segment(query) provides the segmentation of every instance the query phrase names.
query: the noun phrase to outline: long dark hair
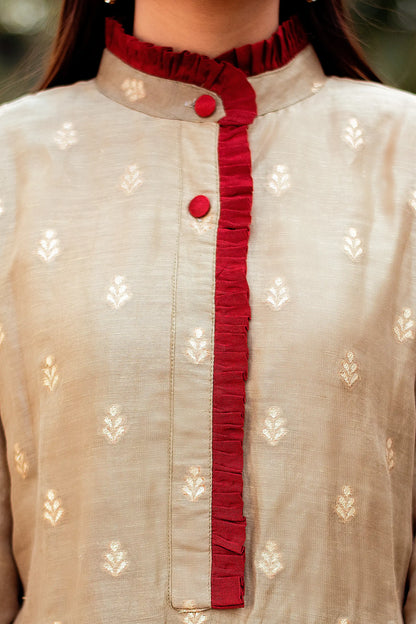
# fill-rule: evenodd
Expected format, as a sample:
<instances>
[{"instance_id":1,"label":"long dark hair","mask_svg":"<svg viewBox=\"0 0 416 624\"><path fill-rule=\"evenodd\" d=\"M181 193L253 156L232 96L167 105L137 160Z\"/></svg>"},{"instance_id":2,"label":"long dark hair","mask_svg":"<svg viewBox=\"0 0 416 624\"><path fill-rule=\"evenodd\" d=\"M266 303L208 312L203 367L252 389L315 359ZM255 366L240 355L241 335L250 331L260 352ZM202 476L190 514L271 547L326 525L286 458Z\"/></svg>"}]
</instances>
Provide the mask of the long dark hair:
<instances>
[{"instance_id":1,"label":"long dark hair","mask_svg":"<svg viewBox=\"0 0 416 624\"><path fill-rule=\"evenodd\" d=\"M107 4L102 0L63 0L58 29L46 74L36 90L43 90L51 87L71 84L80 80L88 80L96 76L99 64L105 44L104 25L106 15L112 15L122 23L126 32L132 35L134 15L134 0L118 0L113 4ZM279 21L282 22L294 13L298 14L322 64L324 72L329 75L381 82L380 78L373 72L366 60L358 38L353 29L353 23L346 5L346 0L317 0L311 3L304 0L281 0Z\"/></svg>"}]
</instances>

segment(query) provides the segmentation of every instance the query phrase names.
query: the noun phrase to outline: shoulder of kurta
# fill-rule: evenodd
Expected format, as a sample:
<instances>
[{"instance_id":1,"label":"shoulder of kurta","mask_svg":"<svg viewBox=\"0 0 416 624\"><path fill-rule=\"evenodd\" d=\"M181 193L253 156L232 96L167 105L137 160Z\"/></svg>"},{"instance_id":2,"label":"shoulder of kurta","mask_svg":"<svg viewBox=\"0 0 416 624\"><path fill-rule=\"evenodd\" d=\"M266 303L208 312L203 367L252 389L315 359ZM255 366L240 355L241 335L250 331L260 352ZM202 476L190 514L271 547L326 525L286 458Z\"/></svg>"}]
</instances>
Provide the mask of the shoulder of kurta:
<instances>
[{"instance_id":1,"label":"shoulder of kurta","mask_svg":"<svg viewBox=\"0 0 416 624\"><path fill-rule=\"evenodd\" d=\"M326 83L326 90L327 96L331 97L333 103L337 110L354 110L358 114L363 113L370 114L373 118L378 115L382 116L388 114L390 118L396 116L403 119L403 115L409 116L414 119L416 118L416 94L411 93L402 89L377 82L331 76Z\"/></svg>"},{"instance_id":2,"label":"shoulder of kurta","mask_svg":"<svg viewBox=\"0 0 416 624\"><path fill-rule=\"evenodd\" d=\"M97 93L94 80L80 81L70 85L57 87L31 94L27 94L0 106L0 135L4 140L4 136L12 136L17 132L25 132L29 137L31 128L39 128L39 125L46 124L51 128L51 124L58 123L63 119L82 116L84 112L84 107Z\"/></svg>"}]
</instances>

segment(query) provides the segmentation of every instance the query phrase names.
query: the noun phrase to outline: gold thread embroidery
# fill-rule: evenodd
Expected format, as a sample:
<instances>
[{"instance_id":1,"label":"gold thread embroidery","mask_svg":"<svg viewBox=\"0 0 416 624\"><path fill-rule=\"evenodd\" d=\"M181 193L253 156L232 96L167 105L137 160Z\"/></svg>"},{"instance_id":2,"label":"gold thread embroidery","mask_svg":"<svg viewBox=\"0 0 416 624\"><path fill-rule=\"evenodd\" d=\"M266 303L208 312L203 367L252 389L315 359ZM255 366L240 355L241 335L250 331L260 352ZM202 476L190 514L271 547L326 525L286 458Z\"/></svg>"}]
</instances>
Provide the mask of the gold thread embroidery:
<instances>
[{"instance_id":1,"label":"gold thread embroidery","mask_svg":"<svg viewBox=\"0 0 416 624\"><path fill-rule=\"evenodd\" d=\"M62 125L61 129L56 132L55 136L55 140L60 150L65 150L74 145L78 142L78 133L74 128L72 122L66 122Z\"/></svg>"},{"instance_id":2,"label":"gold thread embroidery","mask_svg":"<svg viewBox=\"0 0 416 624\"><path fill-rule=\"evenodd\" d=\"M207 346L208 342L206 338L204 338L204 330L201 328L195 328L193 335L188 341L189 346L186 351L186 355L196 364L199 364L204 361L208 357L209 353Z\"/></svg>"},{"instance_id":3,"label":"gold thread embroidery","mask_svg":"<svg viewBox=\"0 0 416 624\"><path fill-rule=\"evenodd\" d=\"M277 277L274 282L274 285L269 288L266 292L266 297L265 302L271 306L275 310L280 310L283 306L283 305L289 301L290 297L287 287L283 278Z\"/></svg>"},{"instance_id":4,"label":"gold thread embroidery","mask_svg":"<svg viewBox=\"0 0 416 624\"><path fill-rule=\"evenodd\" d=\"M362 149L364 145L363 131L357 119L355 118L351 118L348 125L344 130L342 137L345 142L353 149L357 151Z\"/></svg>"},{"instance_id":5,"label":"gold thread embroidery","mask_svg":"<svg viewBox=\"0 0 416 624\"><path fill-rule=\"evenodd\" d=\"M49 262L57 256L60 252L60 248L59 246L60 242L56 237L55 239L56 233L54 230L49 229L44 233L44 238L40 240L39 245L37 252L40 257L46 262Z\"/></svg>"},{"instance_id":6,"label":"gold thread embroidery","mask_svg":"<svg viewBox=\"0 0 416 624\"><path fill-rule=\"evenodd\" d=\"M109 550L104 553L104 557L105 561L103 565L104 570L108 572L112 577L117 577L125 570L128 565L128 562L126 558L126 552L121 549L121 545L119 541L111 541L109 545Z\"/></svg>"},{"instance_id":7,"label":"gold thread embroidery","mask_svg":"<svg viewBox=\"0 0 416 624\"><path fill-rule=\"evenodd\" d=\"M121 409L119 405L113 405L108 409L108 414L104 418L104 425L102 429L102 432L107 439L110 444L117 444L120 440L124 434L126 430L125 423L125 419L120 415Z\"/></svg>"},{"instance_id":8,"label":"gold thread embroidery","mask_svg":"<svg viewBox=\"0 0 416 624\"><path fill-rule=\"evenodd\" d=\"M14 455L15 465L18 473L21 475L22 479L25 479L27 476L29 468L28 462L26 460L26 456L23 450L21 450L19 444L15 442L14 449Z\"/></svg>"},{"instance_id":9,"label":"gold thread embroidery","mask_svg":"<svg viewBox=\"0 0 416 624\"><path fill-rule=\"evenodd\" d=\"M116 275L114 279L112 284L109 288L107 296L107 300L115 309L119 309L127 301L132 297L128 289L128 285L124 283L125 277L120 275Z\"/></svg>"},{"instance_id":10,"label":"gold thread embroidery","mask_svg":"<svg viewBox=\"0 0 416 624\"><path fill-rule=\"evenodd\" d=\"M386 457L387 467L390 472L394 467L395 463L394 459L395 455L393 447L393 442L392 438L388 438L386 441Z\"/></svg>"},{"instance_id":11,"label":"gold thread embroidery","mask_svg":"<svg viewBox=\"0 0 416 624\"><path fill-rule=\"evenodd\" d=\"M339 372L340 377L348 388L352 388L353 386L360 378L358 370L359 368L358 364L355 359L355 354L351 351L346 352L346 358L342 362L342 367Z\"/></svg>"},{"instance_id":12,"label":"gold thread embroidery","mask_svg":"<svg viewBox=\"0 0 416 624\"><path fill-rule=\"evenodd\" d=\"M268 411L268 415L264 421L264 428L262 432L266 439L269 444L273 446L276 446L280 439L286 435L288 431L284 426L286 424L286 420L281 417L282 413L280 408L272 406Z\"/></svg>"},{"instance_id":13,"label":"gold thread embroidery","mask_svg":"<svg viewBox=\"0 0 416 624\"><path fill-rule=\"evenodd\" d=\"M276 165L272 173L269 177L267 184L267 189L272 193L279 197L286 191L290 188L291 184L291 180L287 165Z\"/></svg>"},{"instance_id":14,"label":"gold thread embroidery","mask_svg":"<svg viewBox=\"0 0 416 624\"><path fill-rule=\"evenodd\" d=\"M191 466L188 471L188 475L185 476L186 485L182 487L182 492L190 501L194 502L198 500L205 492L204 477L201 476L201 468L198 466Z\"/></svg>"},{"instance_id":15,"label":"gold thread embroidery","mask_svg":"<svg viewBox=\"0 0 416 624\"><path fill-rule=\"evenodd\" d=\"M61 518L64 512L61 501L57 496L55 490L48 490L46 499L44 503L44 518L49 521L51 525L55 527Z\"/></svg>"},{"instance_id":16,"label":"gold thread embroidery","mask_svg":"<svg viewBox=\"0 0 416 624\"><path fill-rule=\"evenodd\" d=\"M338 496L337 501L335 508L337 514L341 520L345 523L351 520L356 514L356 509L354 506L355 500L353 496L352 497L351 487L347 485L342 487L343 494Z\"/></svg>"},{"instance_id":17,"label":"gold thread embroidery","mask_svg":"<svg viewBox=\"0 0 416 624\"><path fill-rule=\"evenodd\" d=\"M399 316L393 329L395 335L400 343L403 343L409 340L413 340L415 336L415 323L411 317L412 313L411 309L406 307L407 308L403 308L402 314L403 315Z\"/></svg>"},{"instance_id":18,"label":"gold thread embroidery","mask_svg":"<svg viewBox=\"0 0 416 624\"><path fill-rule=\"evenodd\" d=\"M141 173L137 165L134 164L127 167L126 171L122 177L121 176L120 188L124 191L126 195L131 195L144 183L141 177Z\"/></svg>"},{"instance_id":19,"label":"gold thread embroidery","mask_svg":"<svg viewBox=\"0 0 416 624\"><path fill-rule=\"evenodd\" d=\"M145 94L144 84L142 80L126 78L122 83L121 88L124 93L126 98L131 102L135 102L145 97L146 93Z\"/></svg>"},{"instance_id":20,"label":"gold thread embroidery","mask_svg":"<svg viewBox=\"0 0 416 624\"><path fill-rule=\"evenodd\" d=\"M277 544L273 541L269 540L266 544L265 549L261 554L260 561L259 559L256 563L257 568L261 570L268 578L273 578L277 573L283 569L283 566L280 560L281 556L277 548Z\"/></svg>"},{"instance_id":21,"label":"gold thread embroidery","mask_svg":"<svg viewBox=\"0 0 416 624\"><path fill-rule=\"evenodd\" d=\"M363 249L361 243L361 241L355 228L350 228L347 234L344 238L344 250L349 257L354 261L360 260L363 253Z\"/></svg>"},{"instance_id":22,"label":"gold thread embroidery","mask_svg":"<svg viewBox=\"0 0 416 624\"><path fill-rule=\"evenodd\" d=\"M51 392L54 390L58 381L59 377L57 373L57 368L53 356L48 356L45 361L45 365L42 370L44 374L43 383L49 390Z\"/></svg>"}]
</instances>

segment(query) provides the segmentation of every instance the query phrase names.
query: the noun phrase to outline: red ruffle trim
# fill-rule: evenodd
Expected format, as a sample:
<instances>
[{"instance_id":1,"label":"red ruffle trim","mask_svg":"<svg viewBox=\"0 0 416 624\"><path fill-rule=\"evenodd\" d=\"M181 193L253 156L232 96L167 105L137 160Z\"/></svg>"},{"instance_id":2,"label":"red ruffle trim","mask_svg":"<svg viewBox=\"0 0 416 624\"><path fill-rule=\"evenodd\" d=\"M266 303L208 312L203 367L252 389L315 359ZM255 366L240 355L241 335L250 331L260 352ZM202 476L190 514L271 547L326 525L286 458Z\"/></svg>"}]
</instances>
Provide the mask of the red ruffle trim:
<instances>
[{"instance_id":1,"label":"red ruffle trim","mask_svg":"<svg viewBox=\"0 0 416 624\"><path fill-rule=\"evenodd\" d=\"M211 608L219 609L244 607L245 534L246 520L243 514L243 445L245 402L245 383L248 372L248 350L247 335L250 316L249 289L246 277L247 269L247 257L253 190L250 147L248 141L248 127L257 115L255 92L246 77L283 66L309 43L297 16L293 16L281 25L269 40L235 49L215 59L185 51L178 53L169 48L143 42L125 33L117 21L107 18L106 27L106 47L122 60L138 70L157 76L201 86L217 94L222 101L226 115L219 121L220 127L218 149L220 185L220 214L217 235L216 264L213 403L212 480L212 525Z\"/></svg>"}]
</instances>

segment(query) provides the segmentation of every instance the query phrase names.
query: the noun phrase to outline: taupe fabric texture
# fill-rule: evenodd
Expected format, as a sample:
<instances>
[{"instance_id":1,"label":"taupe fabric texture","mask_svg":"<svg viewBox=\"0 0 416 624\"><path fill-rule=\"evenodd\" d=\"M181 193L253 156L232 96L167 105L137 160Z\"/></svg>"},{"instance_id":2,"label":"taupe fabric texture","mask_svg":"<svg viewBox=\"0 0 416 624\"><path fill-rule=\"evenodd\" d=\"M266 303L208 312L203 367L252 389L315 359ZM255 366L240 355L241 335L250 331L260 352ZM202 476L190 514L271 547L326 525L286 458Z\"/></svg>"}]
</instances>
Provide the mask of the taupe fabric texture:
<instances>
[{"instance_id":1,"label":"taupe fabric texture","mask_svg":"<svg viewBox=\"0 0 416 624\"><path fill-rule=\"evenodd\" d=\"M24 97L0 108L0 402L2 433L0 476L0 624L402 624L416 624L416 588L413 525L414 519L416 276L416 96L386 86L325 76L311 44L283 68L249 79L256 92L259 115L248 131L253 165L254 197L247 263L251 310L244 444L244 511L247 523L244 609L210 610L210 440L213 355L216 233L220 208L218 177L218 122L224 110L217 94L217 113L205 120L197 116L191 104L205 89L141 73L105 51L97 79ZM197 220L187 210L191 198L203 194L211 200L211 211ZM19 605L19 575L24 595Z\"/></svg>"}]
</instances>

